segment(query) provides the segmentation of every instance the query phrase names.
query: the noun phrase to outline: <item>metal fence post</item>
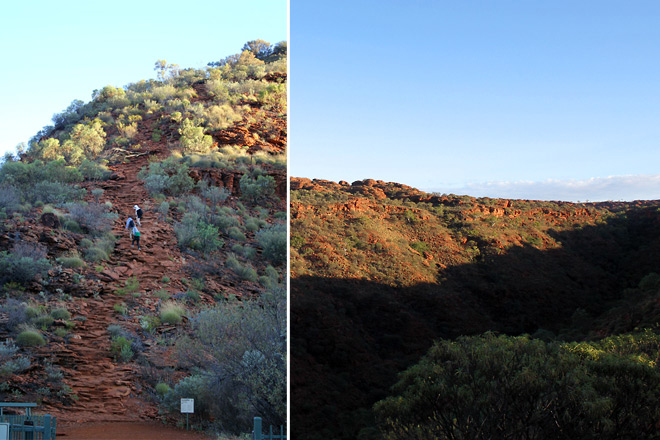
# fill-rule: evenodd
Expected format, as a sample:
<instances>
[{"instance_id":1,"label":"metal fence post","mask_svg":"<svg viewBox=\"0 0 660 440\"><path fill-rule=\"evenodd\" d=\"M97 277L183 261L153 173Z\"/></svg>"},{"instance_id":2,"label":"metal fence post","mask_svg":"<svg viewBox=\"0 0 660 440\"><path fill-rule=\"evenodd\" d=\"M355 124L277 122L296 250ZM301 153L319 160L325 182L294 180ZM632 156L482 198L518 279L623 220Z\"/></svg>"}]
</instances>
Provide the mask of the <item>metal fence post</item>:
<instances>
[{"instance_id":1,"label":"metal fence post","mask_svg":"<svg viewBox=\"0 0 660 440\"><path fill-rule=\"evenodd\" d=\"M43 440L56 440L51 438L51 415L45 415L43 421L44 433Z\"/></svg>"},{"instance_id":2,"label":"metal fence post","mask_svg":"<svg viewBox=\"0 0 660 440\"><path fill-rule=\"evenodd\" d=\"M261 417L254 417L254 440L262 440L263 437L262 432L262 421Z\"/></svg>"}]
</instances>

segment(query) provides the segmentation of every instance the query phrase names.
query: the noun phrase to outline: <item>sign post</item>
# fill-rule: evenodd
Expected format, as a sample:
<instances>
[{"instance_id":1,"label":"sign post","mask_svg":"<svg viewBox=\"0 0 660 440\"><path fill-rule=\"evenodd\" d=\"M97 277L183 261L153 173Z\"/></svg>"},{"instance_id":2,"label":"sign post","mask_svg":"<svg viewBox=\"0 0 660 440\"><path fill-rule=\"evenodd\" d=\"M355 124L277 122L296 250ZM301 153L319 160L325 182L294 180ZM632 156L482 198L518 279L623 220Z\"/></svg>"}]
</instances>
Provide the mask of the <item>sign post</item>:
<instances>
[{"instance_id":1,"label":"sign post","mask_svg":"<svg viewBox=\"0 0 660 440\"><path fill-rule=\"evenodd\" d=\"M190 413L194 413L194 399L188 398L181 398L180 403L181 401L181 414L185 413L186 415L186 429L189 430L189 415Z\"/></svg>"}]
</instances>

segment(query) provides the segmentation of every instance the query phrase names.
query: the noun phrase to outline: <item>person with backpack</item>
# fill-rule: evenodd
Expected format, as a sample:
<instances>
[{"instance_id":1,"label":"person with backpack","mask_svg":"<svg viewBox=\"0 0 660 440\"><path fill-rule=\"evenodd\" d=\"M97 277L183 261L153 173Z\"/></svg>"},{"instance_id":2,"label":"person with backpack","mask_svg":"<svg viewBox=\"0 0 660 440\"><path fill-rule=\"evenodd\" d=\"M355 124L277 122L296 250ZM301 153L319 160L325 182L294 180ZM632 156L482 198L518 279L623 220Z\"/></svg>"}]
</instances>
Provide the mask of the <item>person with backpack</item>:
<instances>
[{"instance_id":1,"label":"person with backpack","mask_svg":"<svg viewBox=\"0 0 660 440\"><path fill-rule=\"evenodd\" d=\"M126 223L125 230L126 228L129 232L129 236L131 237L132 240L133 232L133 228L135 227L135 223L133 219L129 216Z\"/></svg>"},{"instance_id":2,"label":"person with backpack","mask_svg":"<svg viewBox=\"0 0 660 440\"><path fill-rule=\"evenodd\" d=\"M133 208L134 208L138 226L141 226L141 220L143 213L142 209L136 204Z\"/></svg>"},{"instance_id":3,"label":"person with backpack","mask_svg":"<svg viewBox=\"0 0 660 440\"><path fill-rule=\"evenodd\" d=\"M140 243L140 238L141 234L137 227L138 226L133 226L132 230L132 234L131 249L135 243L136 245L137 243L138 250L141 250Z\"/></svg>"}]
</instances>

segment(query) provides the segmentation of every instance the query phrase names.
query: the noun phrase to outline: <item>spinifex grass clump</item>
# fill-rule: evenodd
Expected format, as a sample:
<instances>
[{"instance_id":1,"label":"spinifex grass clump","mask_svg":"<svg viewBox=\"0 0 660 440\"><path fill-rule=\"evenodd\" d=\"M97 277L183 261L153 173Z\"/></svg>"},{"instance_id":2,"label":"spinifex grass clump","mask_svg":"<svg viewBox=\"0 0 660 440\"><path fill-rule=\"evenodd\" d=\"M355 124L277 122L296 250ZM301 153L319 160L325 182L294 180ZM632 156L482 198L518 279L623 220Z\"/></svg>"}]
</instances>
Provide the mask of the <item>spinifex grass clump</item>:
<instances>
[{"instance_id":1,"label":"spinifex grass clump","mask_svg":"<svg viewBox=\"0 0 660 440\"><path fill-rule=\"evenodd\" d=\"M182 320L182 318L186 311L185 307L178 303L174 301L167 301L161 306L160 317L161 321L166 324L174 325L179 324Z\"/></svg>"}]
</instances>

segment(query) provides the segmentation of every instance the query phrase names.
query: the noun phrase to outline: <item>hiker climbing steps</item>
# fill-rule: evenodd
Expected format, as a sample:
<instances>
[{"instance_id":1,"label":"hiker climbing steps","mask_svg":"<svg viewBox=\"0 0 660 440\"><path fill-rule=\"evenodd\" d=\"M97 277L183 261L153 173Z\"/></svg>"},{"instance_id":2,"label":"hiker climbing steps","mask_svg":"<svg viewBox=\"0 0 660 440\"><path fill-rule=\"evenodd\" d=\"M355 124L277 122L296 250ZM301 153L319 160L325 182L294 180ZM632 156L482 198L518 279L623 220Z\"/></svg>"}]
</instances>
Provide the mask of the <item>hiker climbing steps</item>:
<instances>
[{"instance_id":1,"label":"hiker climbing steps","mask_svg":"<svg viewBox=\"0 0 660 440\"><path fill-rule=\"evenodd\" d=\"M101 281L101 290L93 297L76 299L75 310L78 315L84 317L74 329L68 343L58 343L51 360L64 372L64 380L71 389L74 402L65 412L53 406L47 409L64 421L74 413L76 421L91 420L108 420L125 421L154 418L157 414L157 407L139 394L141 390L136 379L138 372L134 363L115 359L111 352L111 336L107 328L113 325L119 325L127 331L139 332L140 323L117 312L127 302L133 306L155 310L156 299L151 296L153 291L164 290L173 293L186 289L179 280L185 277L182 267L183 261L172 226L164 221L159 221L153 212L146 213L140 207L141 226L137 226L141 233L140 247L131 247L131 238L128 233L125 219L129 216L136 218L135 206L149 205L150 196L137 176L141 168L147 166L149 156L143 155L129 162L109 167L118 178L86 185L99 187L104 190L101 202L110 201L113 210L119 216L111 231L118 238L114 250L107 261L101 262L103 269L94 275ZM115 292L127 284L130 279L139 282L140 297L125 297ZM164 156L169 153L156 148L155 154Z\"/></svg>"}]
</instances>

